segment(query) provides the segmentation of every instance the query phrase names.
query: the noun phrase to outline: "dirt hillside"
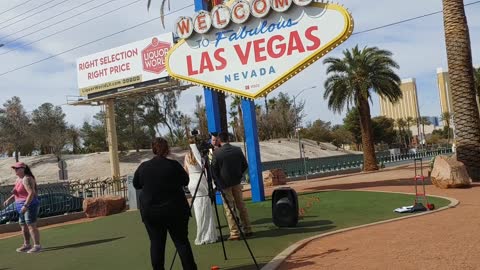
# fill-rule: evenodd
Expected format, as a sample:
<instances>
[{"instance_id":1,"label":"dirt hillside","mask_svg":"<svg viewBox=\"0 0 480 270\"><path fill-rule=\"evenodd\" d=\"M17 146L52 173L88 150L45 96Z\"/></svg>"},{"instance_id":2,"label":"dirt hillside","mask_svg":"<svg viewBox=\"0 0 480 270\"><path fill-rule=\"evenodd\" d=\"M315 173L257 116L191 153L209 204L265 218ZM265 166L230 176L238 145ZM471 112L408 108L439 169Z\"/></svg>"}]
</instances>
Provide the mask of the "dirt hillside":
<instances>
[{"instance_id":1,"label":"dirt hillside","mask_svg":"<svg viewBox=\"0 0 480 270\"><path fill-rule=\"evenodd\" d=\"M69 179L85 179L98 177L101 178L111 176L108 152L95 153L79 155L66 155L62 158L66 161ZM290 159L299 157L299 146L297 140L281 139L276 140L260 142L261 159L263 162L277 160ZM54 182L58 181L58 166L57 159L52 155L21 157L21 160L30 166L39 183L40 182ZM121 175L132 174L141 162L150 159L152 156L151 150L142 150L139 152L132 151L120 154L120 171ZM319 144L308 140L303 141L307 157L312 158L348 154L353 152L341 150L330 144L323 143ZM15 176L10 167L14 162L14 158L4 158L0 160L0 185L9 184L13 183ZM172 157L182 162L187 150L176 149L172 149ZM244 147L243 143L231 143L242 148Z\"/></svg>"}]
</instances>

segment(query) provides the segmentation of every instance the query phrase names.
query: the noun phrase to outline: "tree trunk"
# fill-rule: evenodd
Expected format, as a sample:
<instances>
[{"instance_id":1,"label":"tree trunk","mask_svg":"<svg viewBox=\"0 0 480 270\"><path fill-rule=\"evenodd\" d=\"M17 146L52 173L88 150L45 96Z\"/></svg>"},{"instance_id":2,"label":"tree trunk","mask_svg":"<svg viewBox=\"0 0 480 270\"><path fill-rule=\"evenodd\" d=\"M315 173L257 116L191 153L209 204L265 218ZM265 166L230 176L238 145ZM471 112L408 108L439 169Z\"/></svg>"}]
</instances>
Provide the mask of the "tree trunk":
<instances>
[{"instance_id":1,"label":"tree trunk","mask_svg":"<svg viewBox=\"0 0 480 270\"><path fill-rule=\"evenodd\" d=\"M220 123L221 131L226 132L228 132L227 110L226 105L226 97L224 93L220 92L218 92L218 100L220 119Z\"/></svg>"},{"instance_id":2,"label":"tree trunk","mask_svg":"<svg viewBox=\"0 0 480 270\"><path fill-rule=\"evenodd\" d=\"M373 131L371 122L371 118L369 105L367 99L363 97L358 97L358 107L360 118L360 124L362 136L362 140L364 163L364 171L373 171L379 169L376 160L374 145L373 138Z\"/></svg>"},{"instance_id":3,"label":"tree trunk","mask_svg":"<svg viewBox=\"0 0 480 270\"><path fill-rule=\"evenodd\" d=\"M465 13L463 0L443 0L443 7L445 34L449 75L451 86L456 134L456 143L457 159L465 164L469 174L473 181L480 181L480 118L478 108L476 102L470 41L468 25Z\"/></svg>"},{"instance_id":4,"label":"tree trunk","mask_svg":"<svg viewBox=\"0 0 480 270\"><path fill-rule=\"evenodd\" d=\"M241 100L237 107L238 113L239 114L238 121L238 131L240 136L240 140L242 141L246 141L244 139L244 134L243 117L243 112L241 106Z\"/></svg>"}]
</instances>

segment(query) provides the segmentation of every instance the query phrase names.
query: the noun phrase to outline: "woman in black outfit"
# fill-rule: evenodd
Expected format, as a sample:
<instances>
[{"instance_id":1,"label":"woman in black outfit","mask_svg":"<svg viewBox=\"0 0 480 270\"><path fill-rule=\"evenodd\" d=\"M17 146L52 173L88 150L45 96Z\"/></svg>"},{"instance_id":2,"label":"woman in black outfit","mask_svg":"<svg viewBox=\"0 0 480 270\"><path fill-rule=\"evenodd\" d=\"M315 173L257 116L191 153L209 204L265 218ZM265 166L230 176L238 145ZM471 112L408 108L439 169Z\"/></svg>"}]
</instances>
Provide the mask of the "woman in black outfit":
<instances>
[{"instance_id":1,"label":"woman in black outfit","mask_svg":"<svg viewBox=\"0 0 480 270\"><path fill-rule=\"evenodd\" d=\"M184 270L195 270L197 269L188 237L188 222L190 215L189 205L185 195L183 187L188 185L189 179L188 175L183 168L177 161L166 158L169 153L169 147L167 141L162 138L155 138L152 144L152 149L155 157L148 161L142 163L137 169L134 175L133 184L136 189L141 189L139 198L140 202L140 213L150 239L151 244L150 249L152 266L154 270L164 270L166 235L168 231L175 245L180 257L182 264Z\"/></svg>"}]
</instances>

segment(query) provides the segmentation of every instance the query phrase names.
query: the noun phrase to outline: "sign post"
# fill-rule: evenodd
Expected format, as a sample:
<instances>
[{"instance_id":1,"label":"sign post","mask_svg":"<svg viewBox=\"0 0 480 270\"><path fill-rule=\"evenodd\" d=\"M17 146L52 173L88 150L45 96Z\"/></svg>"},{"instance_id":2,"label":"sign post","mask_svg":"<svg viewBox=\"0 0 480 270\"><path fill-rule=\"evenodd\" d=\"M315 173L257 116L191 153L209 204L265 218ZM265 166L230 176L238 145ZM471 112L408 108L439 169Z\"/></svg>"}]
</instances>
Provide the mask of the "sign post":
<instances>
[{"instance_id":1,"label":"sign post","mask_svg":"<svg viewBox=\"0 0 480 270\"><path fill-rule=\"evenodd\" d=\"M255 104L253 100L242 99L242 105L245 139L246 137L247 151L249 173L252 195L252 201L257 202L264 201L265 199L263 180L262 171L262 167L260 155L260 150L258 137L256 117Z\"/></svg>"},{"instance_id":2,"label":"sign post","mask_svg":"<svg viewBox=\"0 0 480 270\"><path fill-rule=\"evenodd\" d=\"M60 160L58 163L59 173L59 180L68 180L68 177L67 164L64 160Z\"/></svg>"},{"instance_id":3,"label":"sign post","mask_svg":"<svg viewBox=\"0 0 480 270\"><path fill-rule=\"evenodd\" d=\"M115 180L119 180L120 176L118 149L115 116L115 104L113 99L109 99L106 103L106 119L108 138L107 137L108 142L110 161L112 178Z\"/></svg>"}]
</instances>

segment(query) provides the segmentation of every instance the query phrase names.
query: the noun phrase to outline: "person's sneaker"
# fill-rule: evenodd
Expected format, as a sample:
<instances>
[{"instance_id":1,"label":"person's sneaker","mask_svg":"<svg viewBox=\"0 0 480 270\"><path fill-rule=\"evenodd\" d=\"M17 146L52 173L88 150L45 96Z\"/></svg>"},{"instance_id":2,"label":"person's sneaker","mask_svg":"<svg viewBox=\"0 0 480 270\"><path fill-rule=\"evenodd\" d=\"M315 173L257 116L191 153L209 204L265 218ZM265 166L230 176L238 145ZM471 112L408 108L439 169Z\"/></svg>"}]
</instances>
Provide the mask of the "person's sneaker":
<instances>
[{"instance_id":1,"label":"person's sneaker","mask_svg":"<svg viewBox=\"0 0 480 270\"><path fill-rule=\"evenodd\" d=\"M40 245L34 245L32 249L31 247L31 249L26 252L28 253L37 253L42 251L42 249Z\"/></svg>"},{"instance_id":2,"label":"person's sneaker","mask_svg":"<svg viewBox=\"0 0 480 270\"><path fill-rule=\"evenodd\" d=\"M16 249L16 252L26 252L32 248L31 245L29 245L23 244L22 246Z\"/></svg>"}]
</instances>

